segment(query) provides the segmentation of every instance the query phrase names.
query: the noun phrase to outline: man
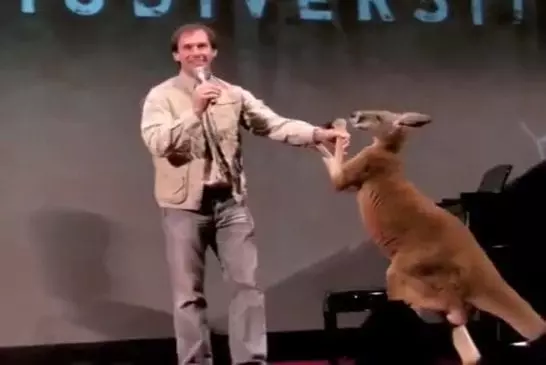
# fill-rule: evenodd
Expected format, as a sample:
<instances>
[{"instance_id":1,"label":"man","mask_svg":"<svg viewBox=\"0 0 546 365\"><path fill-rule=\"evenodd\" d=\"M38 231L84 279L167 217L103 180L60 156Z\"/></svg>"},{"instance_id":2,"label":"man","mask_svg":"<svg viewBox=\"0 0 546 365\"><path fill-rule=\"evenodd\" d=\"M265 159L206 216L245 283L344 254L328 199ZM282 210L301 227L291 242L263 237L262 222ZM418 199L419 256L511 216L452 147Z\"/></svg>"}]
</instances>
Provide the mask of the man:
<instances>
[{"instance_id":1,"label":"man","mask_svg":"<svg viewBox=\"0 0 546 365\"><path fill-rule=\"evenodd\" d=\"M282 118L247 91L213 76L204 81L203 70L210 74L210 66L217 54L216 36L213 30L202 24L189 24L176 29L171 40L172 56L181 68L179 74L153 87L144 100L141 124L142 137L152 156L155 169L155 196L162 213L174 302L174 323L179 364L208 364L212 362L204 310L206 306L203 292L205 251L208 246L212 247L234 289L229 311L229 340L232 359L234 364L261 364L266 362L266 329L263 291L256 285L257 252L253 240L254 224L246 202L246 180L242 167L239 125L255 134L298 146L309 146L342 138L348 146L348 133L314 127L306 122Z\"/></svg>"}]
</instances>

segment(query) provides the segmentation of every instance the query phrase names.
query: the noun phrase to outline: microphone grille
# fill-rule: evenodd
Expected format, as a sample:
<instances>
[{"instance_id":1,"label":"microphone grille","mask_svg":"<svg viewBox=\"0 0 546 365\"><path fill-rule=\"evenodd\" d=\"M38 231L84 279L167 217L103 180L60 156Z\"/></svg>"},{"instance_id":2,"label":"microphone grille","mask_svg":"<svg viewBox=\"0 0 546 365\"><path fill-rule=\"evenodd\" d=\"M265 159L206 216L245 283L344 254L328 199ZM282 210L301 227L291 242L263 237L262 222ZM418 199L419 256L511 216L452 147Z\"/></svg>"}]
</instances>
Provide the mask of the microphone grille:
<instances>
[{"instance_id":1,"label":"microphone grille","mask_svg":"<svg viewBox=\"0 0 546 365\"><path fill-rule=\"evenodd\" d=\"M208 80L210 76L209 72L208 71L205 67L201 66L199 66L195 68L194 71L196 77L200 82L204 82Z\"/></svg>"}]
</instances>

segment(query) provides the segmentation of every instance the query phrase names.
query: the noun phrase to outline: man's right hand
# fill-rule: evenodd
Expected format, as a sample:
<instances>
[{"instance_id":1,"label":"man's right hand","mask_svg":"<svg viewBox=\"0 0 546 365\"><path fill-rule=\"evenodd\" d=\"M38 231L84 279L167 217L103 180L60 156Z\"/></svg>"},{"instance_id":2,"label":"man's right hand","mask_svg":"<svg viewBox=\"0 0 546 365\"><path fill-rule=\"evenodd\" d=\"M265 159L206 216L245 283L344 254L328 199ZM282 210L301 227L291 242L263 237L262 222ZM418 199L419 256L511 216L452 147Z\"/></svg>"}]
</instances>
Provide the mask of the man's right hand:
<instances>
[{"instance_id":1,"label":"man's right hand","mask_svg":"<svg viewBox=\"0 0 546 365\"><path fill-rule=\"evenodd\" d=\"M216 99L220 96L221 90L219 86L213 84L208 82L200 83L194 90L193 95L193 108L195 113L199 118L203 114L208 105L209 101Z\"/></svg>"}]
</instances>

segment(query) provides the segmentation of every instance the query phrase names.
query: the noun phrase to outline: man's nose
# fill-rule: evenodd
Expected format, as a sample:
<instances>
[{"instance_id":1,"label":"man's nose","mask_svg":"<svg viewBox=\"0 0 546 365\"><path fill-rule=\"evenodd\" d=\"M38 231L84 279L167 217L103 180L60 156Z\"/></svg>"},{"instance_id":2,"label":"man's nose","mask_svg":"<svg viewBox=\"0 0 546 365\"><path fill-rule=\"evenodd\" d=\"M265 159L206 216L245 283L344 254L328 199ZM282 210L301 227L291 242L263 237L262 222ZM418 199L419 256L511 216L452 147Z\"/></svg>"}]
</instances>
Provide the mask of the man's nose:
<instances>
[{"instance_id":1,"label":"man's nose","mask_svg":"<svg viewBox=\"0 0 546 365\"><path fill-rule=\"evenodd\" d=\"M200 53L200 52L198 48L191 48L190 54L193 56L201 54Z\"/></svg>"}]
</instances>

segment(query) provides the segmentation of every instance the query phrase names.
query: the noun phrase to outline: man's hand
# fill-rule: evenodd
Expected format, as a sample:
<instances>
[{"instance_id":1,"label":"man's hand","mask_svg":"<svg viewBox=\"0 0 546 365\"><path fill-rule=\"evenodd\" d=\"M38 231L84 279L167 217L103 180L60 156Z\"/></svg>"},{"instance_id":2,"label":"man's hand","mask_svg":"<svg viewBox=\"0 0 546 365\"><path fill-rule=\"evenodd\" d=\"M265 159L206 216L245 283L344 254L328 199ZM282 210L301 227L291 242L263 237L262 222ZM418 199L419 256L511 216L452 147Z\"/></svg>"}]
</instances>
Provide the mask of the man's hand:
<instances>
[{"instance_id":1,"label":"man's hand","mask_svg":"<svg viewBox=\"0 0 546 365\"><path fill-rule=\"evenodd\" d=\"M349 146L350 142L350 134L346 130L330 129L320 128L316 128L314 132L314 142L318 144L322 143L326 145L334 145L339 138L342 142L342 146L344 150Z\"/></svg>"},{"instance_id":2,"label":"man's hand","mask_svg":"<svg viewBox=\"0 0 546 365\"><path fill-rule=\"evenodd\" d=\"M216 99L220 96L221 90L219 86L213 84L208 82L203 83L198 85L194 90L192 98L193 100L193 107L195 114L200 118L207 107L210 101Z\"/></svg>"}]
</instances>

